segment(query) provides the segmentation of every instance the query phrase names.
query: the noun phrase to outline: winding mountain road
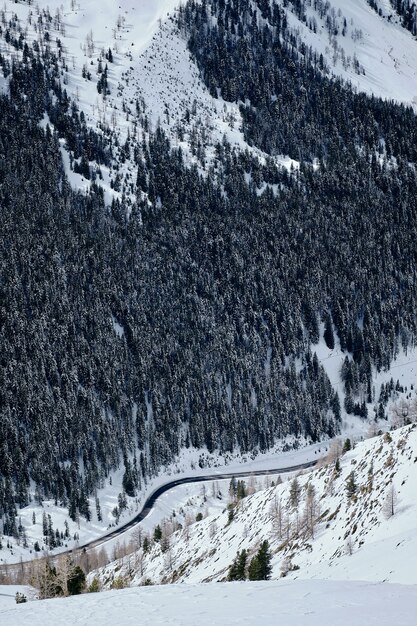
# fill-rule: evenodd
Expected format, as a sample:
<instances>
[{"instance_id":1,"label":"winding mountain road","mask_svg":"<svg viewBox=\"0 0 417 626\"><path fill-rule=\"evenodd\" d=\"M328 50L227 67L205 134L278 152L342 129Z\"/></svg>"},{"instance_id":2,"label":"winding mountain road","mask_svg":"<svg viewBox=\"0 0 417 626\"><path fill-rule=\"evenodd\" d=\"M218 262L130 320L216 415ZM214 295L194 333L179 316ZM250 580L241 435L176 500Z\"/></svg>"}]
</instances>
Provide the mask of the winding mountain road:
<instances>
[{"instance_id":1,"label":"winding mountain road","mask_svg":"<svg viewBox=\"0 0 417 626\"><path fill-rule=\"evenodd\" d=\"M55 555L50 555L48 559L53 560L65 554L87 552L100 546L108 541L119 537L136 526L148 516L158 499L168 491L178 486L185 484L208 482L227 479L244 477L273 475L293 472L314 467L320 459L286 467L274 468L262 470L250 470L235 472L212 474L199 476L179 478L168 482L155 489L147 498L139 512L129 521L108 533L98 538L81 545L75 549L70 549L59 553ZM31 564L34 560L11 564L0 564L0 575L11 576L21 573L23 573L25 566Z\"/></svg>"},{"instance_id":2,"label":"winding mountain road","mask_svg":"<svg viewBox=\"0 0 417 626\"><path fill-rule=\"evenodd\" d=\"M133 528L148 516L158 499L166 492L180 485L192 483L209 482L219 480L252 476L264 476L274 474L282 474L297 471L314 467L317 463L319 459L300 464L287 467L273 468L266 470L245 471L179 478L164 484L154 490L147 498L141 510L135 516L135 517L121 526L97 539L91 541L80 546L79 549L84 550L95 548L112 539L118 537Z\"/></svg>"}]
</instances>

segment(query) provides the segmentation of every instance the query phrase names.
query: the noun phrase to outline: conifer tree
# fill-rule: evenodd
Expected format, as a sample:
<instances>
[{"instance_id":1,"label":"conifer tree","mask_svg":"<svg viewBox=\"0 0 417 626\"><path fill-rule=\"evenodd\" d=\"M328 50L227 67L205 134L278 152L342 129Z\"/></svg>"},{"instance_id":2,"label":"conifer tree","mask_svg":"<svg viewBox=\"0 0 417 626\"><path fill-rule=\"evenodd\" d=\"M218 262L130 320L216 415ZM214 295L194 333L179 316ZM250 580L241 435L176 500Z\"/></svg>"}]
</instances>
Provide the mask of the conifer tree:
<instances>
[{"instance_id":1,"label":"conifer tree","mask_svg":"<svg viewBox=\"0 0 417 626\"><path fill-rule=\"evenodd\" d=\"M229 569L228 578L229 581L241 581L246 579L247 550L243 549L242 551L238 552L235 559Z\"/></svg>"},{"instance_id":2,"label":"conifer tree","mask_svg":"<svg viewBox=\"0 0 417 626\"><path fill-rule=\"evenodd\" d=\"M253 581L260 580L266 580L270 579L272 571L271 561L272 557L270 550L268 541L264 539L256 555L251 560L248 570L248 578Z\"/></svg>"},{"instance_id":3,"label":"conifer tree","mask_svg":"<svg viewBox=\"0 0 417 626\"><path fill-rule=\"evenodd\" d=\"M346 487L345 485L346 492L348 499L352 499L356 496L357 488L354 471L352 471L349 475L346 481Z\"/></svg>"}]
</instances>

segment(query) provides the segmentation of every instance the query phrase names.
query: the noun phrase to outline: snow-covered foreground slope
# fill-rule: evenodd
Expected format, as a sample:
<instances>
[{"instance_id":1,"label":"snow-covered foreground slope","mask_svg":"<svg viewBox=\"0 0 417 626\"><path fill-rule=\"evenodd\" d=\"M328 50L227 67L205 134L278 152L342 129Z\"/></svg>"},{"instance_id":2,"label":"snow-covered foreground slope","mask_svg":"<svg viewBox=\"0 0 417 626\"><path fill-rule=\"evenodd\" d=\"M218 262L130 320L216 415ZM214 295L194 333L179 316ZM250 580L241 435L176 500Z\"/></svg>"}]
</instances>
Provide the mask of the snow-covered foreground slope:
<instances>
[{"instance_id":1,"label":"snow-covered foreground slope","mask_svg":"<svg viewBox=\"0 0 417 626\"><path fill-rule=\"evenodd\" d=\"M116 579L133 587L62 599L37 601L21 605L14 604L14 587L0 587L0 622L12 626L62 624L106 624L186 625L283 624L290 626L333 624L340 626L379 624L408 626L415 623L415 611L417 604L417 576L415 570L417 555L417 504L415 498L415 486L417 479L417 426L409 425L393 432L372 438L340 456L341 449L334 445L326 466L297 477L299 488L297 504L291 503L294 475L284 483L262 489L240 500L222 498L215 507L210 505L211 496L208 491L188 500L195 513L209 509L208 516L196 523L186 524L178 511L175 516L183 521L183 528L170 536L162 554L161 543L156 543L145 558L141 549L95 573L107 587ZM271 547L273 570L272 581L198 584L204 581L224 580L237 551L246 548L251 558L263 539L268 539ZM189 584L139 587L146 580L150 582L180 582ZM349 495L347 488L352 474L355 487ZM170 501L165 506L166 513L174 503Z\"/></svg>"},{"instance_id":2,"label":"snow-covered foreground slope","mask_svg":"<svg viewBox=\"0 0 417 626\"><path fill-rule=\"evenodd\" d=\"M337 460L340 451L334 446L330 462L314 472L307 472L297 478L299 492L295 502L292 495L293 477L279 485L261 490L241 500L223 500L223 510L213 512L199 522L188 524L167 538L165 544L155 543L147 555L141 549L107 567L98 573L105 586L110 586L116 578L123 577L127 584L138 585L147 580L154 582L197 582L225 580L230 566L239 550L246 549L251 559L264 539L269 541L272 554L273 578L279 578L284 571L285 576L396 582L417 584L417 576L414 565L417 559L417 505L415 497L415 486L417 482L417 427L411 425L361 443ZM348 484L353 475L354 487L352 493L348 495Z\"/></svg>"},{"instance_id":3,"label":"snow-covered foreground slope","mask_svg":"<svg viewBox=\"0 0 417 626\"><path fill-rule=\"evenodd\" d=\"M374 624L381 626L410 626L415 624L415 609L417 605L417 587L387 584L339 583L324 581L275 581L256 583L238 583L160 587L123 590L68 598L35 602L14 606L2 602L0 587L0 622L11 626L93 625L108 626L116 623L122 626L141 624L145 626L210 626L255 625L274 626L279 623L288 626L321 626L325 624L367 626Z\"/></svg>"}]
</instances>

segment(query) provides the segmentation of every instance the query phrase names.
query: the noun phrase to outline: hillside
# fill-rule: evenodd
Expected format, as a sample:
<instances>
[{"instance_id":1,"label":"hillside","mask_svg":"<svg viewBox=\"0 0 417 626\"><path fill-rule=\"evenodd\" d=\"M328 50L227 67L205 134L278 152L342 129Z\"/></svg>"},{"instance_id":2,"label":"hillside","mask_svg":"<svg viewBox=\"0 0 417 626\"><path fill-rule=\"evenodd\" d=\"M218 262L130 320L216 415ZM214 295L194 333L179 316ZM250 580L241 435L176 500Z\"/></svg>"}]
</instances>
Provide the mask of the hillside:
<instances>
[{"instance_id":1,"label":"hillside","mask_svg":"<svg viewBox=\"0 0 417 626\"><path fill-rule=\"evenodd\" d=\"M86 626L92 623L112 624L116 618L123 626L136 623L139 615L144 624L155 626L159 624L252 624L258 621L272 625L283 619L286 625L320 624L331 621L340 625L355 623L364 626L374 620L384 626L394 622L406 626L413 624L416 598L416 506L414 494L417 453L417 424L412 424L357 444L352 451L346 443L333 444L326 463L314 471L290 476L284 481L268 487L251 479L233 484L219 481L174 509L169 517L159 523L163 533L155 543L152 539L153 533L136 533L134 541L150 541L150 549L136 545L136 551L90 574L89 582L100 588L98 581L111 590L68 598L33 601L33 590L23 587L0 587L0 618L12 626L78 623ZM269 541L272 558L272 580L236 582L225 582L231 575L231 566L238 552L247 551L248 564L265 538ZM14 595L16 590L28 597L29 603L15 606ZM171 499L165 507L168 513L176 501ZM201 521L195 521L196 512L201 514Z\"/></svg>"},{"instance_id":2,"label":"hillside","mask_svg":"<svg viewBox=\"0 0 417 626\"><path fill-rule=\"evenodd\" d=\"M99 571L99 578L109 588L117 578L132 586L143 584L145 580L155 583L182 582L192 583L227 580L230 567L239 551L247 550L247 566L263 541L268 540L272 555L272 579L281 577L307 579L385 581L406 584L417 584L413 563L417 554L415 486L417 467L417 428L414 424L357 444L355 449L342 454L342 444L332 446L327 464L316 470L295 477L290 475L284 482L266 489L259 484L256 492L243 498L239 488L232 495L228 484L221 488L222 498L219 503L215 489L207 489L191 509L176 509L164 522L160 522L162 537L155 543L150 533L150 549L142 547ZM249 494L253 491L253 483L246 481L245 488ZM200 511L202 521L195 522L195 516ZM183 527L175 532L178 523Z\"/></svg>"}]
</instances>

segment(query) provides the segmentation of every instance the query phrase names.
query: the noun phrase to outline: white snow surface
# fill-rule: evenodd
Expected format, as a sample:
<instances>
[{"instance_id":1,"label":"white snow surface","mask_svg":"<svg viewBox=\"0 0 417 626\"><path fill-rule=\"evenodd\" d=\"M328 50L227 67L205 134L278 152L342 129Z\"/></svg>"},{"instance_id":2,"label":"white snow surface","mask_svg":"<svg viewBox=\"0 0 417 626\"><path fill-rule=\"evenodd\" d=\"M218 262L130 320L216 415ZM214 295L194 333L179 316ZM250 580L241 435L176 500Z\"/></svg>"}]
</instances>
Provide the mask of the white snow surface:
<instances>
[{"instance_id":1,"label":"white snow surface","mask_svg":"<svg viewBox=\"0 0 417 626\"><path fill-rule=\"evenodd\" d=\"M16 593L20 593L26 596L28 601L37 599L37 591L32 587L25 585L4 585L0 584L0 615L5 610L14 607L16 604L15 599Z\"/></svg>"},{"instance_id":2,"label":"white snow surface","mask_svg":"<svg viewBox=\"0 0 417 626\"><path fill-rule=\"evenodd\" d=\"M414 626L417 601L417 588L413 586L351 582L309 581L268 581L270 582L196 585L182 585L128 589L61 599L39 601L18 605L3 604L0 590L0 622L9 626L96 626L129 625L156 626L238 626L261 624L265 626L280 624L287 626L320 626L331 624L335 626L393 626Z\"/></svg>"}]
</instances>

